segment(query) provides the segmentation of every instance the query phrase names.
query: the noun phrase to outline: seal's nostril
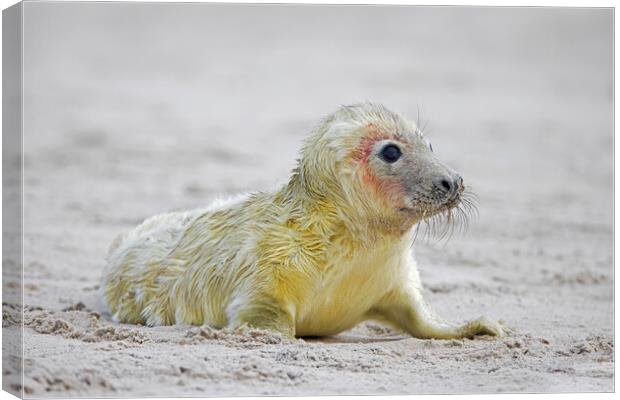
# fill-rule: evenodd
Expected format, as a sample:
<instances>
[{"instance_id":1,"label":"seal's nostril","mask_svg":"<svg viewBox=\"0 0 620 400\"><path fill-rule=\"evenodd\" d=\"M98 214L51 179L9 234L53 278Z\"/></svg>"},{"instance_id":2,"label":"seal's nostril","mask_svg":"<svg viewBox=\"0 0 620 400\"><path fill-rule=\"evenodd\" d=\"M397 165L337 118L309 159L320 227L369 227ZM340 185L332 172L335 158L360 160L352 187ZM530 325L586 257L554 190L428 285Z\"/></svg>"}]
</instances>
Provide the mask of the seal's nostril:
<instances>
[{"instance_id":1,"label":"seal's nostril","mask_svg":"<svg viewBox=\"0 0 620 400\"><path fill-rule=\"evenodd\" d=\"M451 183L446 179L442 179L440 183L443 188L447 191L451 191L452 187Z\"/></svg>"},{"instance_id":2,"label":"seal's nostril","mask_svg":"<svg viewBox=\"0 0 620 400\"><path fill-rule=\"evenodd\" d=\"M439 177L434 180L433 183L437 190L443 195L452 195L456 191L457 187L457 181L451 177L445 176L447 177Z\"/></svg>"},{"instance_id":3,"label":"seal's nostril","mask_svg":"<svg viewBox=\"0 0 620 400\"><path fill-rule=\"evenodd\" d=\"M449 179L445 178L440 178L435 181L435 186L443 192L448 193L452 192L453 188L453 184Z\"/></svg>"}]
</instances>

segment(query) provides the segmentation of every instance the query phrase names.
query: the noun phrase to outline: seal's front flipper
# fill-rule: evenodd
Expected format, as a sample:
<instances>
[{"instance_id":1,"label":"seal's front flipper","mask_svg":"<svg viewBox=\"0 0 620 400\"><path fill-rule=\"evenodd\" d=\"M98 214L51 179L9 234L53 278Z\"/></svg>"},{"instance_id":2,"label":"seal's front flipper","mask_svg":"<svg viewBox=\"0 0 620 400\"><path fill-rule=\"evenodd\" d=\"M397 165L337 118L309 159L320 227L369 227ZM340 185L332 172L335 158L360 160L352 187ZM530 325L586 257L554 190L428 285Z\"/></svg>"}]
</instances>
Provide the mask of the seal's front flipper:
<instances>
[{"instance_id":1,"label":"seal's front flipper","mask_svg":"<svg viewBox=\"0 0 620 400\"><path fill-rule=\"evenodd\" d=\"M459 328L462 333L463 337L472 337L478 335L489 335L499 337L505 336L506 333L503 327L500 323L491 320L483 316L479 318L471 321Z\"/></svg>"},{"instance_id":2,"label":"seal's front flipper","mask_svg":"<svg viewBox=\"0 0 620 400\"><path fill-rule=\"evenodd\" d=\"M451 339L470 338L477 335L490 335L500 337L505 335L504 330L499 323L491 321L485 317L478 318L463 325L456 325L447 322L435 314L422 297L421 290L415 285L410 285L405 288L399 288L391 292L369 312L368 317L384 321L401 329L418 338L429 339Z\"/></svg>"}]
</instances>

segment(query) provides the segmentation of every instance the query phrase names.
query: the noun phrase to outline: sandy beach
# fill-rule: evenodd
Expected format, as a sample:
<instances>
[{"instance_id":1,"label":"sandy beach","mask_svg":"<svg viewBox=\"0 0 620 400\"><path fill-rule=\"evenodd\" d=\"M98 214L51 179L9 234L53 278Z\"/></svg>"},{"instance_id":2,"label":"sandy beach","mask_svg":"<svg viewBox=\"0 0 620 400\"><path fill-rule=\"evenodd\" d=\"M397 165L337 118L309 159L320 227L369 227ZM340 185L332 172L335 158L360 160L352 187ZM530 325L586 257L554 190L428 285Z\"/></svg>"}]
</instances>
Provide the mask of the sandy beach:
<instances>
[{"instance_id":1,"label":"sandy beach","mask_svg":"<svg viewBox=\"0 0 620 400\"><path fill-rule=\"evenodd\" d=\"M613 140L612 11L602 9L262 6L186 4L34 3L25 4L24 134L24 390L27 397L85 397L562 392L612 391L614 370L613 291ZM466 234L456 234L448 241L420 240L413 246L429 302L445 318L458 323L484 315L503 321L510 333L502 339L482 337L471 340L419 340L371 321L332 338L287 340L273 333L258 330L218 331L205 326L148 327L114 323L103 311L97 291L109 244L118 235L156 213L200 207L220 195L270 189L287 181L302 141L321 118L341 105L367 100L376 101L423 123L437 155L460 172L479 196L479 215ZM4 334L18 331L18 304L3 303ZM19 275L4 281L4 293L19 289ZM18 386L19 376L5 373L4 381Z\"/></svg>"}]
</instances>

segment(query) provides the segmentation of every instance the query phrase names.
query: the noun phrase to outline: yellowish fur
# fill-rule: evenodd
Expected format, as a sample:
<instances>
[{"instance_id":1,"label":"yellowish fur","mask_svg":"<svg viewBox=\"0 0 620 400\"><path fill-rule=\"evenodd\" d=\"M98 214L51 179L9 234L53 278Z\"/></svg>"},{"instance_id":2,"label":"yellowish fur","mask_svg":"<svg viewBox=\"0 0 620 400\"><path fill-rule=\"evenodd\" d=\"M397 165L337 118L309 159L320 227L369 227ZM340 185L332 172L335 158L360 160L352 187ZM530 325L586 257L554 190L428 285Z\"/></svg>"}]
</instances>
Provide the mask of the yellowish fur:
<instances>
[{"instance_id":1,"label":"yellowish fur","mask_svg":"<svg viewBox=\"0 0 620 400\"><path fill-rule=\"evenodd\" d=\"M416 137L421 135L414 124L380 106L364 104L343 108L325 119L306 142L299 162L288 183L272 193L257 193L218 203L203 209L157 215L116 240L111 246L101 285L103 299L116 320L151 325L188 324L206 324L216 327L234 327L244 324L276 330L290 336L320 336L337 334L368 318L384 321L419 337L451 338L484 334L500 335L503 331L498 324L482 319L460 326L449 324L435 316L423 301L420 281L410 248L414 225L426 215L426 209L407 213L395 210L394 201L408 205L412 200L395 194L385 195L362 178L362 164L352 159L362 140L375 132L404 135L403 147L416 152Z\"/></svg>"}]
</instances>

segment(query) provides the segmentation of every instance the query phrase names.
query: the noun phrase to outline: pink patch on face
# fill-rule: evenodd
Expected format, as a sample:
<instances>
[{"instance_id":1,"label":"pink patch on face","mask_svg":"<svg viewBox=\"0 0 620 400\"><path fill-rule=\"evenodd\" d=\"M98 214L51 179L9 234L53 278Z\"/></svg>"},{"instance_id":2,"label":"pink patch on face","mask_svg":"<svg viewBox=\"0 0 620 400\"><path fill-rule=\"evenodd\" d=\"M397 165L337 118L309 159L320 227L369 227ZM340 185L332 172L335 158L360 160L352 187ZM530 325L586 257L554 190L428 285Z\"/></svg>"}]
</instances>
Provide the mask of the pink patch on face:
<instances>
[{"instance_id":1,"label":"pink patch on face","mask_svg":"<svg viewBox=\"0 0 620 400\"><path fill-rule=\"evenodd\" d=\"M379 130L374 127L371 123L366 129L368 133L361 139L359 145L353 150L351 154L351 158L355 161L361 163L366 163L371 154L376 142L382 140L390 139L392 137L390 135Z\"/></svg>"},{"instance_id":2,"label":"pink patch on face","mask_svg":"<svg viewBox=\"0 0 620 400\"><path fill-rule=\"evenodd\" d=\"M404 201L406 194L406 192L399 179L392 177L378 177L372 173L372 170L367 172L372 175L372 179L368 180L364 179L365 182L371 186L378 197L387 201L391 205L400 208L406 207Z\"/></svg>"},{"instance_id":3,"label":"pink patch on face","mask_svg":"<svg viewBox=\"0 0 620 400\"><path fill-rule=\"evenodd\" d=\"M391 206L398 207L404 207L404 200L406 192L398 178L392 177L377 177L368 161L370 157L377 141L391 139L391 135L372 129L375 126L369 125L369 133L361 139L359 146L352 152L351 158L360 165L362 181L371 188L377 197L388 202Z\"/></svg>"}]
</instances>

